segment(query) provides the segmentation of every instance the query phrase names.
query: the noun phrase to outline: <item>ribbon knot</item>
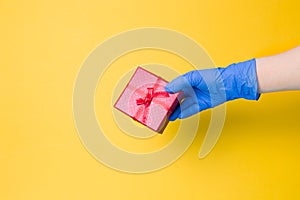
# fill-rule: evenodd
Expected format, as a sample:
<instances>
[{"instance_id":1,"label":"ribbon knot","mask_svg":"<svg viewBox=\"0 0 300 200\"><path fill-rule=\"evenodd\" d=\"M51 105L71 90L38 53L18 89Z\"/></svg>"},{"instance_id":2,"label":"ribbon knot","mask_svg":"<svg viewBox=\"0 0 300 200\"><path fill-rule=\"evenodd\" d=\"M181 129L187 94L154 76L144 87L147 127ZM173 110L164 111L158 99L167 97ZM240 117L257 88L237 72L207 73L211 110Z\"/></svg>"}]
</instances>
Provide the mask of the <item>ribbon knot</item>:
<instances>
[{"instance_id":1,"label":"ribbon knot","mask_svg":"<svg viewBox=\"0 0 300 200\"><path fill-rule=\"evenodd\" d=\"M142 122L145 123L146 123L149 112L149 107L151 103L154 98L164 98L169 97L169 93L164 91L157 91L156 93L153 87L149 87L151 88L147 88L147 93L144 98L140 98L136 99L136 103L138 106L143 105L144 105L144 109L142 111L142 107L140 108L136 114L135 118L138 118L141 114L143 112Z\"/></svg>"}]
</instances>

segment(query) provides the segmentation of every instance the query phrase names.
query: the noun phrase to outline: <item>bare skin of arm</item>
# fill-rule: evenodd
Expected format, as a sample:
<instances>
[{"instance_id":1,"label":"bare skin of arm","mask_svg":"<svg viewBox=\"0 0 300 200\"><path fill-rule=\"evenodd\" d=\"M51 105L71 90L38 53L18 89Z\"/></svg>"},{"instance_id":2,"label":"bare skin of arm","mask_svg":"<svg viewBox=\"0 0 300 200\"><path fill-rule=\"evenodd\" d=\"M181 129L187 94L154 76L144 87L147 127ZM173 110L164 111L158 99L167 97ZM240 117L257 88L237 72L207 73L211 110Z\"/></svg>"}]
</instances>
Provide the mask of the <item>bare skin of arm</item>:
<instances>
[{"instance_id":1,"label":"bare skin of arm","mask_svg":"<svg viewBox=\"0 0 300 200\"><path fill-rule=\"evenodd\" d=\"M300 46L283 53L277 55L266 57L256 59L257 76L258 80L259 89L260 93L274 92L278 91L295 90L300 90Z\"/></svg>"}]
</instances>

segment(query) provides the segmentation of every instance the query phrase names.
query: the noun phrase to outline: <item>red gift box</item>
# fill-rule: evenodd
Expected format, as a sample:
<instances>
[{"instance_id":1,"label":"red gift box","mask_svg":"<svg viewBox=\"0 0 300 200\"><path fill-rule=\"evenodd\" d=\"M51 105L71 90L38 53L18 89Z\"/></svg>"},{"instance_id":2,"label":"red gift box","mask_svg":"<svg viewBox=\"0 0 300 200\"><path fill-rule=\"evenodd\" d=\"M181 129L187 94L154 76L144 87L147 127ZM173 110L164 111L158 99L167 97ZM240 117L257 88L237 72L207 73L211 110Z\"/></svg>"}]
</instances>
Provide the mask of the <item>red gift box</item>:
<instances>
[{"instance_id":1,"label":"red gift box","mask_svg":"<svg viewBox=\"0 0 300 200\"><path fill-rule=\"evenodd\" d=\"M140 67L138 67L120 96L114 105L114 107L144 125L155 131L155 132L162 133L169 121L168 119L170 115L174 110L178 104L182 95L180 93L170 94L164 90L165 84L166 86L168 82L152 73Z\"/></svg>"}]
</instances>

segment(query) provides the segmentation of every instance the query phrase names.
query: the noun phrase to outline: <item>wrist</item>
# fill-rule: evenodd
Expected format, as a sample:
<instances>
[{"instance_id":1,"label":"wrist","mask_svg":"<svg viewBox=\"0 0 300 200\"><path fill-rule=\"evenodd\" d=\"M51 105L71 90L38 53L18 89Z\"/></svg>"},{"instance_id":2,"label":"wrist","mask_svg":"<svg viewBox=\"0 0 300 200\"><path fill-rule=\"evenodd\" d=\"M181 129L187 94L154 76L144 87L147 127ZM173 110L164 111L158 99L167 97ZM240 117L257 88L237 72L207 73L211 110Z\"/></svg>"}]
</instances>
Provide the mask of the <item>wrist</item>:
<instances>
[{"instance_id":1,"label":"wrist","mask_svg":"<svg viewBox=\"0 0 300 200\"><path fill-rule=\"evenodd\" d=\"M242 98L249 100L258 100L260 96L259 92L257 75L256 68L256 62L255 58L250 60L230 65L228 67L224 68L224 72L222 74L224 82L225 89L226 93L226 98L227 100L231 100L235 99Z\"/></svg>"}]
</instances>

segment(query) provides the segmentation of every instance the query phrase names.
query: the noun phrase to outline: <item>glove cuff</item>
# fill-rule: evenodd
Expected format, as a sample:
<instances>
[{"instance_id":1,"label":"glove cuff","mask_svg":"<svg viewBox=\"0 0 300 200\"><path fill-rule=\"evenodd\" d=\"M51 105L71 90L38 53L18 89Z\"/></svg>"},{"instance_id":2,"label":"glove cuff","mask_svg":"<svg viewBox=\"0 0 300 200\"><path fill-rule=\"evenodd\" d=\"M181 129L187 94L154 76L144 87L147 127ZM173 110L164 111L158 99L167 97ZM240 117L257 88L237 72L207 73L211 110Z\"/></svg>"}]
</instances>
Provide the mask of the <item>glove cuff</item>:
<instances>
[{"instance_id":1,"label":"glove cuff","mask_svg":"<svg viewBox=\"0 0 300 200\"><path fill-rule=\"evenodd\" d=\"M226 90L227 100L237 99L238 98L242 98L250 100L258 100L260 97L260 93L259 93L257 76L256 69L256 62L255 58L250 60L246 61L235 64L230 65L226 68L225 73L229 76L231 77L232 81L228 82L226 82L230 84L225 86ZM234 91L236 92L231 92Z\"/></svg>"}]
</instances>

